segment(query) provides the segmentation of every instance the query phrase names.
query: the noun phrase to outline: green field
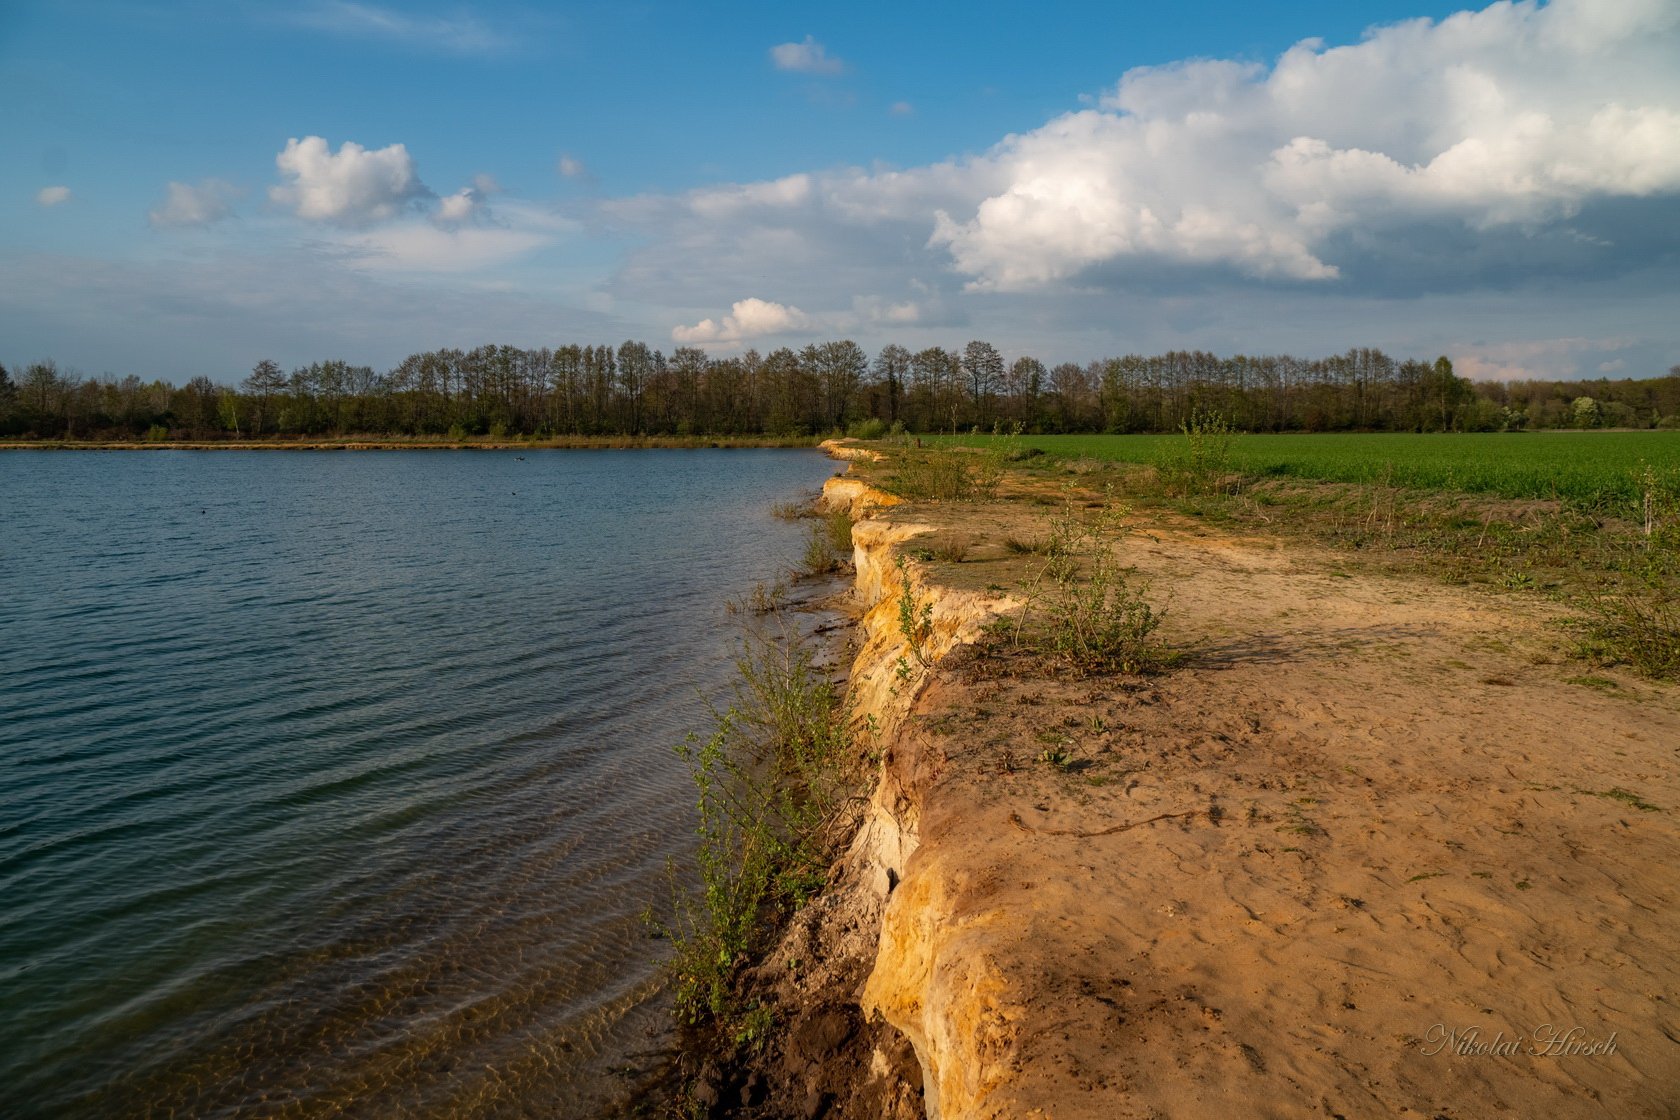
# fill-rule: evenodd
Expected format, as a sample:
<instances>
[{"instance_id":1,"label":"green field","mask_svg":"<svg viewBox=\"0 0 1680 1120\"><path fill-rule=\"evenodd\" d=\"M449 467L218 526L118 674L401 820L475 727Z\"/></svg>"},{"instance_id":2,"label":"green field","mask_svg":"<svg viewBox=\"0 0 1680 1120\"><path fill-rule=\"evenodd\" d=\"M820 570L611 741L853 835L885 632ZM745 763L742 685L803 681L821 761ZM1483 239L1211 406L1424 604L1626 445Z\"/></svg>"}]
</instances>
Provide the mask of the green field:
<instances>
[{"instance_id":1,"label":"green field","mask_svg":"<svg viewBox=\"0 0 1680 1120\"><path fill-rule=\"evenodd\" d=\"M1649 463L1672 487L1680 467L1680 432L1672 431L1561 432L1446 434L1383 433L1239 435L1231 439L1232 468L1253 476L1302 478L1364 483L1386 480L1397 487L1489 493L1510 498L1558 499L1583 508L1628 511L1640 500L1642 468ZM1010 438L1061 458L1152 463L1183 435L1026 435ZM958 437L962 444L982 447L996 444L998 437Z\"/></svg>"}]
</instances>

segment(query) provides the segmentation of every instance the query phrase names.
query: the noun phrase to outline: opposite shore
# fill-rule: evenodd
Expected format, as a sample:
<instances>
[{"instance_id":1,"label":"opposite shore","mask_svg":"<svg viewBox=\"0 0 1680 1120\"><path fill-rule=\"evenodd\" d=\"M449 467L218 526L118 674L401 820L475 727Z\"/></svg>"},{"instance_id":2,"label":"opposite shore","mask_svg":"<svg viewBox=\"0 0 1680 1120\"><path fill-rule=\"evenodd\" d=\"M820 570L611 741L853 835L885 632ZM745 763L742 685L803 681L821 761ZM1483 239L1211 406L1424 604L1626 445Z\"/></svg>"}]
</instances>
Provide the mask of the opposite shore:
<instances>
[{"instance_id":1,"label":"opposite shore","mask_svg":"<svg viewBox=\"0 0 1680 1120\"><path fill-rule=\"evenodd\" d=\"M565 449L683 449L794 448L816 446L820 437L721 436L694 437L674 436L575 436L539 438L398 438L368 436L331 438L128 441L116 440L0 440L0 450L52 450L145 451L154 450L243 451L262 450L295 451L477 450L492 451Z\"/></svg>"}]
</instances>

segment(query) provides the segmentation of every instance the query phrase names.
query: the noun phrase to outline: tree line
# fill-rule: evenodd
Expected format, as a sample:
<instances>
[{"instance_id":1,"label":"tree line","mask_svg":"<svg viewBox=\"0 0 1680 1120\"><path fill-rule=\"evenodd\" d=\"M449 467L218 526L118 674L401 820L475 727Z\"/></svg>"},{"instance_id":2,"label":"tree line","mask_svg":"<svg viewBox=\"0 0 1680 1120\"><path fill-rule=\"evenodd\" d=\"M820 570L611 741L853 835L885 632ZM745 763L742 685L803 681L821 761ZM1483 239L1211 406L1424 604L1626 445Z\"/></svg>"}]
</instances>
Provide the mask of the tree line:
<instances>
[{"instance_id":1,"label":"tree line","mask_svg":"<svg viewBox=\"0 0 1680 1120\"><path fill-rule=\"evenodd\" d=\"M0 366L0 435L40 438L237 439L355 434L431 436L801 436L899 426L917 432L1021 429L1037 432L1158 432L1175 430L1198 410L1222 413L1238 429L1253 431L1488 431L1543 427L1680 427L1680 365L1661 377L1622 380L1474 382L1456 375L1449 359L1397 361L1379 350L1361 347L1328 358L1302 359L1287 355L1222 357L1198 350L1046 366L1031 356L1008 361L989 343L974 340L960 349L884 347L872 358L856 342L842 340L721 358L688 346L667 355L642 343L526 349L503 345L417 352L385 372L333 359L286 371L264 359L235 384L198 376L181 385L133 376L86 378L45 361L28 364L16 378Z\"/></svg>"}]
</instances>

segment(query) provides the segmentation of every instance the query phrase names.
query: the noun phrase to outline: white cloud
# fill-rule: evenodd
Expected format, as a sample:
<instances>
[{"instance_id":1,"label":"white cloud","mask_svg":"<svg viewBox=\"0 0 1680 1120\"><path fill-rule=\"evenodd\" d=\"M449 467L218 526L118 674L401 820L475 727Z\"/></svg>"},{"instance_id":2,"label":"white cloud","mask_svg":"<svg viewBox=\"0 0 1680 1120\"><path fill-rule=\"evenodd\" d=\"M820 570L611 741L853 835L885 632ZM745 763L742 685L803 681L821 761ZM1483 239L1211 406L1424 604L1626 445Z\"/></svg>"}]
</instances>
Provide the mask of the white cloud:
<instances>
[{"instance_id":1,"label":"white cloud","mask_svg":"<svg viewBox=\"0 0 1680 1120\"><path fill-rule=\"evenodd\" d=\"M816 41L810 34L803 41L783 43L770 48L769 55L776 69L783 71L830 76L845 72L845 64L841 59L829 55L824 45Z\"/></svg>"},{"instance_id":2,"label":"white cloud","mask_svg":"<svg viewBox=\"0 0 1680 1120\"><path fill-rule=\"evenodd\" d=\"M805 331L812 328L813 320L798 308L756 298L749 298L733 303L730 313L717 320L705 318L693 326L677 326L670 332L674 341L685 344L698 343L735 342L763 336Z\"/></svg>"},{"instance_id":3,"label":"white cloud","mask_svg":"<svg viewBox=\"0 0 1680 1120\"><path fill-rule=\"evenodd\" d=\"M966 214L937 216L932 238L979 290L1021 290L1075 277L1088 269L1134 258L1229 267L1253 277L1324 282L1340 276L1333 241L1340 234L1443 221L1476 232L1509 225L1525 229L1570 219L1592 199L1680 192L1680 5L1652 0L1556 0L1547 6L1501 4L1440 21L1416 20L1374 30L1357 45L1328 49L1313 40L1292 48L1271 68L1210 60L1130 71L1096 109L1067 114L1030 133L1008 138L984 158L1003 172L1008 185Z\"/></svg>"},{"instance_id":4,"label":"white cloud","mask_svg":"<svg viewBox=\"0 0 1680 1120\"><path fill-rule=\"evenodd\" d=\"M1067 113L973 157L902 170L844 169L605 203L603 211L650 236L621 275L625 283L725 287L765 282L808 306L836 306L857 292L891 290L942 271L977 291L1023 292L1109 286L1195 273L1216 274L1225 282L1427 290L1537 276L1561 262L1618 262L1651 255L1621 226L1592 223L1612 202L1680 198L1680 3L1670 0L1555 0L1544 7L1524 2L1376 28L1352 46L1299 43L1270 66L1208 59L1130 71L1091 107ZM692 292L672 291L673 306L693 305ZM834 281L815 292L819 271Z\"/></svg>"},{"instance_id":5,"label":"white cloud","mask_svg":"<svg viewBox=\"0 0 1680 1120\"><path fill-rule=\"evenodd\" d=\"M474 176L472 186L463 188L454 194L441 197L431 216L432 221L441 225L456 225L489 216L488 197L501 192L500 184L490 175L481 173Z\"/></svg>"},{"instance_id":6,"label":"white cloud","mask_svg":"<svg viewBox=\"0 0 1680 1120\"><path fill-rule=\"evenodd\" d=\"M890 106L888 111L890 115L897 116L911 116L914 112L914 108L910 102L901 100L895 102Z\"/></svg>"},{"instance_id":7,"label":"white cloud","mask_svg":"<svg viewBox=\"0 0 1680 1120\"><path fill-rule=\"evenodd\" d=\"M433 215L433 220L440 223L459 223L469 220L481 207L481 196L471 188L464 188L454 194L441 197L437 208Z\"/></svg>"},{"instance_id":8,"label":"white cloud","mask_svg":"<svg viewBox=\"0 0 1680 1120\"><path fill-rule=\"evenodd\" d=\"M38 191L35 196L36 203L43 207L54 207L70 200L73 194L68 186L54 185L45 187Z\"/></svg>"},{"instance_id":9,"label":"white cloud","mask_svg":"<svg viewBox=\"0 0 1680 1120\"><path fill-rule=\"evenodd\" d=\"M230 201L240 193L230 183L217 179L207 179L196 186L174 181L168 183L164 200L148 212L148 221L153 228L183 228L207 226L232 215Z\"/></svg>"},{"instance_id":10,"label":"white cloud","mask_svg":"<svg viewBox=\"0 0 1680 1120\"><path fill-rule=\"evenodd\" d=\"M406 222L383 227L347 237L342 244L351 251L351 262L360 269L384 272L462 273L480 271L511 262L550 242L550 236L538 230L467 226L459 228L444 228L421 222Z\"/></svg>"},{"instance_id":11,"label":"white cloud","mask_svg":"<svg viewBox=\"0 0 1680 1120\"><path fill-rule=\"evenodd\" d=\"M1590 337L1573 336L1492 343L1459 344L1448 348L1456 373L1472 379L1502 381L1584 377L1589 362L1602 374L1622 369L1626 364L1624 359L1595 361L1602 355L1624 351L1636 345L1639 340L1626 337Z\"/></svg>"},{"instance_id":12,"label":"white cloud","mask_svg":"<svg viewBox=\"0 0 1680 1120\"><path fill-rule=\"evenodd\" d=\"M587 167L582 161L567 153L562 153L556 162L556 171L562 178L577 180L588 179L592 177Z\"/></svg>"},{"instance_id":13,"label":"white cloud","mask_svg":"<svg viewBox=\"0 0 1680 1120\"><path fill-rule=\"evenodd\" d=\"M317 0L290 12L282 18L295 25L332 34L382 41L404 46L462 54L492 53L514 46L512 39L487 27L470 15L447 17L413 15L387 8L344 0Z\"/></svg>"},{"instance_id":14,"label":"white cloud","mask_svg":"<svg viewBox=\"0 0 1680 1120\"><path fill-rule=\"evenodd\" d=\"M347 140L335 155L326 140L316 135L290 141L276 159L277 167L291 182L269 189L272 202L292 210L301 218L345 225L361 225L394 217L410 202L431 193L418 179L412 159L403 144L399 143L371 151Z\"/></svg>"}]
</instances>

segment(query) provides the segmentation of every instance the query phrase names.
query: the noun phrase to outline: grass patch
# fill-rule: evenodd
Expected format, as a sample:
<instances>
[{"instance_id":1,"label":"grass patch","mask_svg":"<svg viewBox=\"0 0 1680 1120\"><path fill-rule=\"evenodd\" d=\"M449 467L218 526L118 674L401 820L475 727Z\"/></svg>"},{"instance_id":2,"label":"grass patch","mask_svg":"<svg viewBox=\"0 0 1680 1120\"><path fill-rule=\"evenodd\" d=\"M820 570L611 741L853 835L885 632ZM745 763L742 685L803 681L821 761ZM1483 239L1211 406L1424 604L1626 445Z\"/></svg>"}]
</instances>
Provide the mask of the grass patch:
<instances>
[{"instance_id":1,"label":"grass patch","mask_svg":"<svg viewBox=\"0 0 1680 1120\"><path fill-rule=\"evenodd\" d=\"M1577 793L1619 801L1641 812L1661 812L1660 806L1644 801L1639 795L1619 787L1604 791L1576 790Z\"/></svg>"}]
</instances>

